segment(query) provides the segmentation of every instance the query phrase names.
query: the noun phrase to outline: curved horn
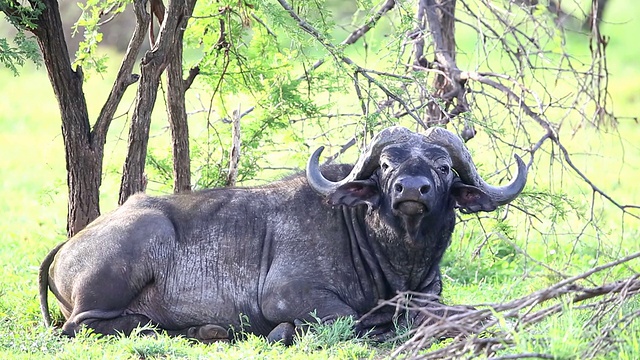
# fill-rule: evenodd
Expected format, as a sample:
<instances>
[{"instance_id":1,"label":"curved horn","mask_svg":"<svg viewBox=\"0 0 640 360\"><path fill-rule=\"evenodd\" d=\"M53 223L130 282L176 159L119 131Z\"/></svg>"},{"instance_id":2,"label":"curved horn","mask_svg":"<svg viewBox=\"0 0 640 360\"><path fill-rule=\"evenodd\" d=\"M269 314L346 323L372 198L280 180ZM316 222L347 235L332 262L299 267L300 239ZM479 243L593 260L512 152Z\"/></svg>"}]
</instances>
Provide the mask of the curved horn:
<instances>
[{"instance_id":1,"label":"curved horn","mask_svg":"<svg viewBox=\"0 0 640 360\"><path fill-rule=\"evenodd\" d=\"M427 130L425 136L429 142L434 143L443 147L448 151L452 159L453 166L464 183L478 187L491 197L496 204L501 205L507 204L516 198L523 189L526 183L527 175L527 167L518 155L514 155L518 168L518 172L516 177L512 179L510 183L504 186L493 186L486 183L479 175L469 152L457 135L443 128L434 127Z\"/></svg>"},{"instance_id":2,"label":"curved horn","mask_svg":"<svg viewBox=\"0 0 640 360\"><path fill-rule=\"evenodd\" d=\"M308 184L317 192L325 196L332 193L339 187L351 181L358 179L362 179L371 175L379 166L379 159L382 149L389 144L408 141L415 133L403 127L397 126L393 126L380 131L372 140L369 144L366 151L362 153L352 170L343 180L336 182L331 181L325 178L321 173L319 167L319 156L325 147L319 147L310 157L307 164L306 173Z\"/></svg>"}]
</instances>

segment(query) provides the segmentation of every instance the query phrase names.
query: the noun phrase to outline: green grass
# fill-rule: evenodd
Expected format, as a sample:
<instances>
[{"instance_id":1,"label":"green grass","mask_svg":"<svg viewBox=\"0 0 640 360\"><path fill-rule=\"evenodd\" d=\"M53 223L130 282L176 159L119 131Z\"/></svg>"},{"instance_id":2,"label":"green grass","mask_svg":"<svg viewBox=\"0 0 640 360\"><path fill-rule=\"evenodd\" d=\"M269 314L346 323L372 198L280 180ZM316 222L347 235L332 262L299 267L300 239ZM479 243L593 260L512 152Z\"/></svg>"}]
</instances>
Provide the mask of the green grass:
<instances>
[{"instance_id":1,"label":"green grass","mask_svg":"<svg viewBox=\"0 0 640 360\"><path fill-rule=\"evenodd\" d=\"M268 344L265 338L249 335L242 341L235 344L219 343L209 345L197 344L183 338L171 338L159 333L155 336L144 336L134 335L127 338L99 337L89 332L80 333L77 337L71 340L58 337L49 331L41 331L38 338L26 341L14 340L6 343L0 353L3 358L39 358L48 356L60 359L92 359L97 358L124 359L184 358L231 359L326 359L330 358L353 359L374 359L384 352L375 348L363 341L330 339L326 332L332 332L329 327L321 327L314 333L305 333L292 347L286 347L280 344Z\"/></svg>"},{"instance_id":2,"label":"green grass","mask_svg":"<svg viewBox=\"0 0 640 360\"><path fill-rule=\"evenodd\" d=\"M344 340L349 331L341 323L307 334L292 347L267 344L264 339L252 336L235 344L200 345L181 339L172 339L160 334L156 337L100 338L87 332L72 340L63 338L41 325L37 296L37 268L49 249L65 239L66 195L66 176L58 107L44 70L26 67L18 79L3 68L0 72L0 197L0 358L40 359L45 358L78 359L101 358L208 358L241 359L249 358L338 359L385 358L390 348L373 345L361 340ZM594 215L598 220L598 228L589 227L581 239L576 237L587 220L574 215L567 201L556 200L558 206L567 208L567 213L552 221L539 214L540 221L534 223L541 233L530 232L528 226L520 226L526 219L513 212L505 223L487 219L481 228L474 221L459 225L443 265L446 301L458 304L495 303L519 297L553 284L559 279L533 263L512 244L496 234L503 234L531 256L569 274L575 274L618 257L640 250L638 221L622 216L618 209L596 195ZM572 153L574 162L597 186L622 204L640 204L640 191L637 180L640 176L640 125L630 118L640 116L640 51L636 39L640 31L640 5L612 2L602 31L611 37L607 50L612 101L617 115L622 116L618 127L604 132L585 127L573 136L569 127L563 127L562 139ZM640 308L636 298L590 327L584 325L593 313L570 308L561 316L556 316L515 335L516 345L506 353L545 353L561 358L577 358L614 321ZM592 191L569 171L555 169L552 174L542 155L532 172L527 191L565 193L575 207L589 210ZM113 122L107 146L101 202L103 212L115 208L128 119L125 115ZM611 330L616 342L600 354L600 358L635 359L640 358L640 323L631 320L627 325ZM112 79L93 76L85 87L92 117L96 115L110 88ZM626 268L596 276L597 283L625 277L639 270L637 259ZM156 111L153 132L160 133L166 121L164 111ZM167 148L166 140L153 138L151 146L159 153ZM134 96L130 90L119 114L125 114ZM585 48L586 41L576 38L572 46ZM480 252L476 254L486 235L490 235ZM492 162L487 162L483 170L490 171Z\"/></svg>"}]
</instances>

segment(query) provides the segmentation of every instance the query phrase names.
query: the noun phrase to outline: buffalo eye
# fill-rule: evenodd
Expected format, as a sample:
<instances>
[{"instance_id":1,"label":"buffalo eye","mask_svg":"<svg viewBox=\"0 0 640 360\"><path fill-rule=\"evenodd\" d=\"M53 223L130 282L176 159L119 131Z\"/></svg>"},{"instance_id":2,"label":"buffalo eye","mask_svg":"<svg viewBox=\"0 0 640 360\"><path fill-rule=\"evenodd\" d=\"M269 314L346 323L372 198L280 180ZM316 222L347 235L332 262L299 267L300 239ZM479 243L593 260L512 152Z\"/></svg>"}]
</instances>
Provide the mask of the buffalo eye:
<instances>
[{"instance_id":1,"label":"buffalo eye","mask_svg":"<svg viewBox=\"0 0 640 360\"><path fill-rule=\"evenodd\" d=\"M389 168L389 164L385 162L384 161L381 165L382 170L385 171Z\"/></svg>"},{"instance_id":2,"label":"buffalo eye","mask_svg":"<svg viewBox=\"0 0 640 360\"><path fill-rule=\"evenodd\" d=\"M451 168L447 165L442 165L437 168L439 172L445 175L447 175L449 173L450 169Z\"/></svg>"}]
</instances>

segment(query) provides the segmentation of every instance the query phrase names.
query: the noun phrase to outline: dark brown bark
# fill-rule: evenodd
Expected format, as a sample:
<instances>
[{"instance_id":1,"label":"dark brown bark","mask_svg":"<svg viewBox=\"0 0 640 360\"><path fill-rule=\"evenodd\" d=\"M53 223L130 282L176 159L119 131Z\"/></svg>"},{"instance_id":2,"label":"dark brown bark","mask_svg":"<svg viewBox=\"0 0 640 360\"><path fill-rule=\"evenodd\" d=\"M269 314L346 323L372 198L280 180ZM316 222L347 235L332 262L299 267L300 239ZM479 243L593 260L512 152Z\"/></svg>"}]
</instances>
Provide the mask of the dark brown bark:
<instances>
[{"instance_id":1,"label":"dark brown bark","mask_svg":"<svg viewBox=\"0 0 640 360\"><path fill-rule=\"evenodd\" d=\"M167 67L167 94L168 114L172 137L174 192L177 193L191 190L190 156L189 143L189 131L185 103L185 93L189 85L188 80L183 80L182 75L183 72L182 61L183 50L182 33L178 34L179 39L176 41L173 55ZM198 71L198 67L191 70L189 79L192 79Z\"/></svg>"},{"instance_id":2,"label":"dark brown bark","mask_svg":"<svg viewBox=\"0 0 640 360\"><path fill-rule=\"evenodd\" d=\"M129 131L128 152L123 169L119 198L119 204L124 203L129 196L145 190L146 182L144 172L152 111L157 97L158 88L161 75L170 62L176 48L178 41L182 42L182 34L193 11L196 0L187 0L183 2L173 2L169 4L164 21L152 50L148 51L142 59L141 70L141 77L136 99L136 104Z\"/></svg>"},{"instance_id":3,"label":"dark brown bark","mask_svg":"<svg viewBox=\"0 0 640 360\"><path fill-rule=\"evenodd\" d=\"M105 143L107 132L117 108L127 88L139 79L139 75L132 73L134 65L145 37L146 30L150 21L150 15L146 12L144 1L140 0L133 1L134 12L136 17L136 24L134 31L130 40L113 86L107 100L102 108L93 130L94 134L93 139L94 147Z\"/></svg>"},{"instance_id":4,"label":"dark brown bark","mask_svg":"<svg viewBox=\"0 0 640 360\"><path fill-rule=\"evenodd\" d=\"M164 61L166 49L162 51L148 52L142 60L140 84L138 88L135 107L130 126L128 141L128 152L124 164L119 195L119 204L123 204L130 195L144 191L146 187L146 183L144 171L152 111L157 95L159 78L166 65Z\"/></svg>"},{"instance_id":5,"label":"dark brown bark","mask_svg":"<svg viewBox=\"0 0 640 360\"><path fill-rule=\"evenodd\" d=\"M99 215L99 188L101 183L102 169L102 148L94 149L91 145L91 134L86 101L83 91L82 71L79 67L75 72L71 67L68 52L57 2L53 0L42 0L43 11L35 23L37 28L31 30L36 37L43 56L44 63L57 100L59 105L62 121L62 132L65 151L67 174L67 184L69 189L67 223L67 235L72 236L82 229Z\"/></svg>"}]
</instances>

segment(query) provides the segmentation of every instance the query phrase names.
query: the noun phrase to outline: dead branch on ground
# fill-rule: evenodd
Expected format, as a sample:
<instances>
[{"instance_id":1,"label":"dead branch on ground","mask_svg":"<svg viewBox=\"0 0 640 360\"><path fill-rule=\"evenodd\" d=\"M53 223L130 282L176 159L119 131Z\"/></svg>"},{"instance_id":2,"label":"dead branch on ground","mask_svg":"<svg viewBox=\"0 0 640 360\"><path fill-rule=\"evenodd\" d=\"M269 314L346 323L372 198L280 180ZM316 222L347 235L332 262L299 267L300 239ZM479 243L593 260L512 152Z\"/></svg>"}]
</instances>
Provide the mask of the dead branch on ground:
<instances>
[{"instance_id":1,"label":"dead branch on ground","mask_svg":"<svg viewBox=\"0 0 640 360\"><path fill-rule=\"evenodd\" d=\"M583 286L582 281L595 274L621 265L640 257L640 251L621 259L595 268L589 271L561 281L544 289L508 302L496 304L477 304L474 308L443 305L431 297L418 293L402 293L390 300L381 303L379 307L391 306L404 310L431 313L439 313L450 312L451 316L436 318L431 314L430 318L435 320L417 327L402 336L409 338L392 353L392 357L408 357L414 359L437 359L471 357L480 355L492 357L499 351L508 349L514 345L514 331L521 331L554 315L559 315L570 307L577 309L597 309L588 322L601 322L610 317L613 322L604 323L606 331L594 339L590 348L585 350L584 356L595 355L598 350L606 347L612 333L619 329L617 325L634 321L636 312L620 317L618 312L621 304L640 292L640 274L635 274L624 279L597 286ZM453 338L452 342L434 351L424 353L429 346L443 338ZM501 355L495 358L508 358Z\"/></svg>"}]
</instances>

